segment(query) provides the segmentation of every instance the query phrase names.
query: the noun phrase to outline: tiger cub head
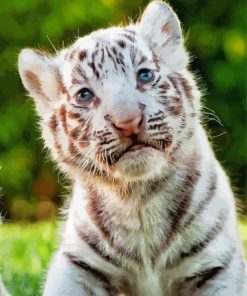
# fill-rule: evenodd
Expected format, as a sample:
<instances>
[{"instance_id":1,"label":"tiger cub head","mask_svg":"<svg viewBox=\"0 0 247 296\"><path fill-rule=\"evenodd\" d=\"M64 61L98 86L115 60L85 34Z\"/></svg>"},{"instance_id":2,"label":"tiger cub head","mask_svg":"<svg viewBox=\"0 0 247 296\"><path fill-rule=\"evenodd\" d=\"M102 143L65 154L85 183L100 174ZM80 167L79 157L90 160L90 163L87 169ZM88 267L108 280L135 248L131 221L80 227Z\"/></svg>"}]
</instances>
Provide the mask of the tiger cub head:
<instances>
[{"instance_id":1,"label":"tiger cub head","mask_svg":"<svg viewBox=\"0 0 247 296\"><path fill-rule=\"evenodd\" d=\"M29 49L22 50L19 56L19 71L23 84L35 102L37 112L40 117L40 124L45 145L51 152L53 158L66 172L80 174L93 174L102 178L115 178L128 181L147 180L163 174L173 163L176 156L184 153L184 145L192 138L198 119L199 93L193 80L186 68L188 64L188 56L184 48L184 44L180 23L172 8L163 2L154 1L149 4L138 22L124 27L113 27L97 31L77 40L69 47L53 55L46 54L37 50Z\"/></svg>"}]
</instances>

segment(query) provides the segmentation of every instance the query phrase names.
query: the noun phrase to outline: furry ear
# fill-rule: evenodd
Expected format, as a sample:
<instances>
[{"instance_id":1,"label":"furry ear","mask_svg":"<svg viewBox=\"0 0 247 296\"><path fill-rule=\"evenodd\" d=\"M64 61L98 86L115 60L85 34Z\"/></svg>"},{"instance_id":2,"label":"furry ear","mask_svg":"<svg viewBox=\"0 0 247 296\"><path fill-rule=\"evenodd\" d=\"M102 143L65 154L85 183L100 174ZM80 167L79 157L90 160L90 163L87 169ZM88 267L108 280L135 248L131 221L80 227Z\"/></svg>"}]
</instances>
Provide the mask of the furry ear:
<instances>
[{"instance_id":1,"label":"furry ear","mask_svg":"<svg viewBox=\"0 0 247 296\"><path fill-rule=\"evenodd\" d=\"M23 49L19 55L18 64L19 72L24 86L27 90L32 98L33 97L36 105L37 113L41 116L45 113L50 111L52 107L60 97L61 86L61 82L57 67L54 58L49 57L39 51L31 49Z\"/></svg>"},{"instance_id":2,"label":"furry ear","mask_svg":"<svg viewBox=\"0 0 247 296\"><path fill-rule=\"evenodd\" d=\"M166 3L161 1L153 1L148 5L143 14L140 21L140 32L141 34L157 56L162 62L167 64L172 70L176 71L181 70L187 66L189 60L186 52L183 45L183 39L182 32L179 20L177 16L170 6Z\"/></svg>"}]
</instances>

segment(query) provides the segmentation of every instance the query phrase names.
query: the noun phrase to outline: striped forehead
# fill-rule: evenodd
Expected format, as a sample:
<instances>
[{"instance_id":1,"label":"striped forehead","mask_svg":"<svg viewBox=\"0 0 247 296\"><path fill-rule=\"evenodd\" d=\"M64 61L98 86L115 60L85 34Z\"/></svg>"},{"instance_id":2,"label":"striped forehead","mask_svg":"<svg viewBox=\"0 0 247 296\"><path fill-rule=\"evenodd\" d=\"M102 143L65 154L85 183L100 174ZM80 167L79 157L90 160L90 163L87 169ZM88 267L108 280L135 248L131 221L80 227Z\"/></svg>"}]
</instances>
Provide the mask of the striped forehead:
<instances>
[{"instance_id":1,"label":"striped forehead","mask_svg":"<svg viewBox=\"0 0 247 296\"><path fill-rule=\"evenodd\" d=\"M124 28L109 28L111 29L102 30L95 32L88 36L79 39L68 51L67 55L66 55L67 69L70 68L72 72L72 79L76 83L80 75L83 80L92 79L99 79L109 76L119 74L127 76L129 69L137 67L145 63L146 67L149 63L153 63L152 53L138 35L135 30Z\"/></svg>"}]
</instances>

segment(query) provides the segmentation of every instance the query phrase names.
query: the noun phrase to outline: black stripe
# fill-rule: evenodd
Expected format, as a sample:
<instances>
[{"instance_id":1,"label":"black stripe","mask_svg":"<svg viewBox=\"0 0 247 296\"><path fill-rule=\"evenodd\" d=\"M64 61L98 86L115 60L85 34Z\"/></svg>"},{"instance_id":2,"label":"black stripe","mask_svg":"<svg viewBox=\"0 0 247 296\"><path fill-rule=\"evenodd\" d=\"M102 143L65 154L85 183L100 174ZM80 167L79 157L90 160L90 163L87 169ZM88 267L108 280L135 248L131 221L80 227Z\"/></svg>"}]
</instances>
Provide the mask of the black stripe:
<instances>
[{"instance_id":1,"label":"black stripe","mask_svg":"<svg viewBox=\"0 0 247 296\"><path fill-rule=\"evenodd\" d=\"M93 251L104 260L109 261L107 262L113 263L112 259L110 256L103 253L99 246L100 241L97 235L90 232L90 234L88 234L82 231L81 229L77 228L76 230L78 235L80 239L84 241L92 250Z\"/></svg>"},{"instance_id":2,"label":"black stripe","mask_svg":"<svg viewBox=\"0 0 247 296\"><path fill-rule=\"evenodd\" d=\"M212 268L201 271L197 273L192 277L191 276L192 280L194 278L199 279L196 283L196 287L199 288L203 287L206 283L207 281L212 280L218 275L224 271L226 271L230 265L234 257L236 250L234 247L231 247L226 253L221 255L221 257L217 260L221 261L222 266L216 266Z\"/></svg>"},{"instance_id":3,"label":"black stripe","mask_svg":"<svg viewBox=\"0 0 247 296\"><path fill-rule=\"evenodd\" d=\"M214 170L212 174L211 172L207 193L206 191L206 196L201 200L197 206L193 211L193 213L189 216L185 222L184 227L188 228L199 215L203 212L206 207L210 202L214 196L217 186L217 175L215 171Z\"/></svg>"},{"instance_id":4,"label":"black stripe","mask_svg":"<svg viewBox=\"0 0 247 296\"><path fill-rule=\"evenodd\" d=\"M142 257L136 252L138 251L129 251L115 243L113 233L113 229L118 230L119 230L119 227L114 223L112 219L105 210L103 206L101 201L102 197L91 187L93 186L89 186L88 189L89 204L88 205L88 212L90 216L92 221L107 241L112 248L121 255L125 257L127 259L134 261L139 264L143 264L143 262Z\"/></svg>"},{"instance_id":5,"label":"black stripe","mask_svg":"<svg viewBox=\"0 0 247 296\"><path fill-rule=\"evenodd\" d=\"M165 122L158 124L152 124L148 127L150 131L151 130L156 130L161 128L162 127L166 127L167 125L167 123Z\"/></svg>"},{"instance_id":6,"label":"black stripe","mask_svg":"<svg viewBox=\"0 0 247 296\"><path fill-rule=\"evenodd\" d=\"M115 69L116 71L117 69L117 65L115 60L113 56L110 52L109 48L107 47L106 46L106 51L108 55L108 56L112 61L114 65Z\"/></svg>"},{"instance_id":7,"label":"black stripe","mask_svg":"<svg viewBox=\"0 0 247 296\"><path fill-rule=\"evenodd\" d=\"M195 286L198 288L202 288L206 283L207 281L212 280L221 272L225 270L225 267L221 266L217 266L203 271L198 273L191 277L187 278L186 277L186 282L190 282L196 280Z\"/></svg>"},{"instance_id":8,"label":"black stripe","mask_svg":"<svg viewBox=\"0 0 247 296\"><path fill-rule=\"evenodd\" d=\"M92 267L74 255L68 252L64 252L65 257L73 264L82 269L88 273L96 279L108 285L110 284L110 282L107 276L98 270Z\"/></svg>"},{"instance_id":9,"label":"black stripe","mask_svg":"<svg viewBox=\"0 0 247 296\"><path fill-rule=\"evenodd\" d=\"M96 296L96 295L92 289L93 288L88 287L87 285L83 284L83 293L87 293L83 295L86 296Z\"/></svg>"},{"instance_id":10,"label":"black stripe","mask_svg":"<svg viewBox=\"0 0 247 296\"><path fill-rule=\"evenodd\" d=\"M207 247L209 244L211 242L218 236L223 229L225 225L224 223L226 219L226 215L225 212L222 212L217 219L217 220L213 226L208 230L201 241L191 246L190 250L187 252L183 252L180 254L180 258L183 259L190 257L191 257L197 254Z\"/></svg>"},{"instance_id":11,"label":"black stripe","mask_svg":"<svg viewBox=\"0 0 247 296\"><path fill-rule=\"evenodd\" d=\"M186 290L188 295L192 295L193 293L194 292L203 287L204 287L207 282L215 279L218 275L227 270L231 263L234 257L235 252L236 254L236 250L234 247L230 247L224 254L219 254L220 258L215 258L215 262L220 262L218 266L212 266L210 267L206 266L206 268L198 271L193 274L192 275L185 278L178 284L177 291L181 292L185 290ZM220 289L226 288L225 284L223 287L222 282L218 282L214 287L215 288L214 293ZM223 283L226 284L226 282ZM202 267L203 269L203 264Z\"/></svg>"},{"instance_id":12,"label":"black stripe","mask_svg":"<svg viewBox=\"0 0 247 296\"><path fill-rule=\"evenodd\" d=\"M188 173L185 179L175 200L176 204L176 208L174 210L174 208L169 211L171 224L171 238L174 237L174 234L179 231L181 224L181 220L185 214L186 214L191 202L192 197L195 189L195 187L201 174L196 167L197 166L195 158L194 163L195 161L194 168L192 166L189 170L188 168Z\"/></svg>"},{"instance_id":13,"label":"black stripe","mask_svg":"<svg viewBox=\"0 0 247 296\"><path fill-rule=\"evenodd\" d=\"M132 36L126 33L124 33L121 35L129 40L129 41L134 42L135 42L135 38Z\"/></svg>"},{"instance_id":14,"label":"black stripe","mask_svg":"<svg viewBox=\"0 0 247 296\"><path fill-rule=\"evenodd\" d=\"M106 145L111 143L115 141L116 141L115 137L114 139L106 140L105 141L100 143L100 145Z\"/></svg>"},{"instance_id":15,"label":"black stripe","mask_svg":"<svg viewBox=\"0 0 247 296\"><path fill-rule=\"evenodd\" d=\"M192 86L190 85L188 80L183 76L179 73L176 73L180 82L180 84L182 87L186 97L190 100L193 100L192 90Z\"/></svg>"},{"instance_id":16,"label":"black stripe","mask_svg":"<svg viewBox=\"0 0 247 296\"><path fill-rule=\"evenodd\" d=\"M163 115L162 116L154 117L153 117L147 120L149 121L147 121L148 123L162 120L166 117Z\"/></svg>"},{"instance_id":17,"label":"black stripe","mask_svg":"<svg viewBox=\"0 0 247 296\"><path fill-rule=\"evenodd\" d=\"M156 87L159 82L160 82L161 78L161 76L157 76L159 77L153 82L152 87Z\"/></svg>"},{"instance_id":18,"label":"black stripe","mask_svg":"<svg viewBox=\"0 0 247 296\"><path fill-rule=\"evenodd\" d=\"M176 258L172 258L167 261L167 268L174 268L178 266L180 264L186 259L197 255L207 247L220 233L224 227L224 223L226 219L227 215L223 212L219 214L219 215L216 222L215 223L205 234L203 238L203 239L198 242L197 242L190 247L189 251L184 252L183 250ZM228 258L229 260L229 255Z\"/></svg>"},{"instance_id":19,"label":"black stripe","mask_svg":"<svg viewBox=\"0 0 247 296\"><path fill-rule=\"evenodd\" d=\"M187 172L184 181L178 189L178 192L174 200L174 206L168 209L169 219L169 232L165 235L163 240L159 246L158 245L152 257L153 266L155 265L160 255L169 248L172 243L175 239L177 234L181 231L181 223L183 218L186 214L190 206L195 187L201 174L199 170L197 169L198 155L195 155L194 159L191 160L191 165ZM164 228L167 229L167 223Z\"/></svg>"},{"instance_id":20,"label":"black stripe","mask_svg":"<svg viewBox=\"0 0 247 296\"><path fill-rule=\"evenodd\" d=\"M212 280L219 272L224 270L224 268L222 267L214 267L213 269L209 270L206 271L202 277L197 283L197 285L196 283L197 288L201 288L208 280Z\"/></svg>"},{"instance_id":21,"label":"black stripe","mask_svg":"<svg viewBox=\"0 0 247 296\"><path fill-rule=\"evenodd\" d=\"M178 82L176 77L173 75L169 75L167 76L170 81L177 92L177 93L179 96L180 98L181 96L182 95L180 90L178 86Z\"/></svg>"}]
</instances>

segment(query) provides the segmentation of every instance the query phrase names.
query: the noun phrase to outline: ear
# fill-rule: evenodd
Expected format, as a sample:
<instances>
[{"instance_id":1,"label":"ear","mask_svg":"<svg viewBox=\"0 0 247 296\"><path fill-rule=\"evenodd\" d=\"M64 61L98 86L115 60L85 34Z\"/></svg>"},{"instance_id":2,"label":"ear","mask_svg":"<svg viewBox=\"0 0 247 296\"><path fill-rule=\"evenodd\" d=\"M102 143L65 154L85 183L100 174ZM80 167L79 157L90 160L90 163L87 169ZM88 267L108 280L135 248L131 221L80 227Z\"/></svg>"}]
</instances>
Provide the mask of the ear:
<instances>
[{"instance_id":1,"label":"ear","mask_svg":"<svg viewBox=\"0 0 247 296\"><path fill-rule=\"evenodd\" d=\"M24 86L27 90L32 98L33 97L36 105L37 113L41 116L50 111L55 103L59 100L61 93L62 88L61 80L56 63L54 58L48 56L41 52L37 50L29 49L23 49L19 55L18 64L19 72Z\"/></svg>"},{"instance_id":2,"label":"ear","mask_svg":"<svg viewBox=\"0 0 247 296\"><path fill-rule=\"evenodd\" d=\"M184 41L183 39L182 32L179 20L177 16L171 7L167 3L160 1L153 1L148 5L143 14L140 21L140 32L143 37L149 46L152 48L158 59L167 64L172 70L176 71L181 70L187 66L189 59L183 45Z\"/></svg>"}]
</instances>

